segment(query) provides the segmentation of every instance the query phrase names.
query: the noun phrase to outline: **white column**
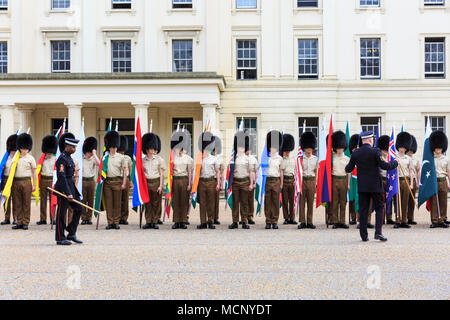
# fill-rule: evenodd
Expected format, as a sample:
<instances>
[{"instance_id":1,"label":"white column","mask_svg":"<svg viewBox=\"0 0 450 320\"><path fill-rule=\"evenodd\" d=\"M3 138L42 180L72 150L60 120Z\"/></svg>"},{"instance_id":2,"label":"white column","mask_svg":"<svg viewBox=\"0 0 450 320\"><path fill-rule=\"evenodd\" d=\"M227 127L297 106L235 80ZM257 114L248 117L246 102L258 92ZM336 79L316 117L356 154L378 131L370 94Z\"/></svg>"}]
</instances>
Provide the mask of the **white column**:
<instances>
[{"instance_id":1,"label":"white column","mask_svg":"<svg viewBox=\"0 0 450 320\"><path fill-rule=\"evenodd\" d=\"M80 104L66 104L66 106L68 110L68 132L72 133L77 138L79 138L82 121L82 115L81 111L82 111L83 106L80 102Z\"/></svg>"},{"instance_id":2,"label":"white column","mask_svg":"<svg viewBox=\"0 0 450 320\"><path fill-rule=\"evenodd\" d=\"M132 104L135 109L135 125L136 127L138 116L140 120L141 132L142 135L148 132L149 128L148 118L148 114L149 104L141 103L134 103Z\"/></svg>"},{"instance_id":3,"label":"white column","mask_svg":"<svg viewBox=\"0 0 450 320\"><path fill-rule=\"evenodd\" d=\"M209 122L211 130L213 133L217 133L218 130L217 125L217 111L218 105L216 104L202 104L203 112L203 128L201 129L204 129L208 123Z\"/></svg>"},{"instance_id":4,"label":"white column","mask_svg":"<svg viewBox=\"0 0 450 320\"><path fill-rule=\"evenodd\" d=\"M1 123L0 124L0 150L6 150L6 142L9 136L13 134L17 131L18 128L14 128L14 114L15 106L13 105L1 105L0 108Z\"/></svg>"},{"instance_id":5,"label":"white column","mask_svg":"<svg viewBox=\"0 0 450 320\"><path fill-rule=\"evenodd\" d=\"M33 135L32 129L32 115L34 111L34 108L24 107L19 107L18 109L20 117L19 116L20 122L20 126L22 129L22 133L28 131L26 130L30 129L30 134Z\"/></svg>"},{"instance_id":6,"label":"white column","mask_svg":"<svg viewBox=\"0 0 450 320\"><path fill-rule=\"evenodd\" d=\"M337 79L337 58L336 41L337 32L336 34L337 22L337 5L335 0L323 0L323 52L322 54L324 58L323 75L323 79Z\"/></svg>"}]
</instances>

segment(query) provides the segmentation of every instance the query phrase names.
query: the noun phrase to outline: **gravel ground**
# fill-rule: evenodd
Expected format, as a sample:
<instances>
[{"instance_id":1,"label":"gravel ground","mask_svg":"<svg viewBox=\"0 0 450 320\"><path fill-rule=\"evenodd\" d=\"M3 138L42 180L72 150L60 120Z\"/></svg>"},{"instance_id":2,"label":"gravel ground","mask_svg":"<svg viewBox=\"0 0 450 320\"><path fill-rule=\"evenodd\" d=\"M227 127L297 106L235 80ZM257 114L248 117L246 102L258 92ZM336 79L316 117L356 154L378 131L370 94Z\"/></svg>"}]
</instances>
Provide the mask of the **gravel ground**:
<instances>
[{"instance_id":1,"label":"gravel ground","mask_svg":"<svg viewBox=\"0 0 450 320\"><path fill-rule=\"evenodd\" d=\"M0 299L293 299L450 299L449 274L450 229L429 229L429 214L423 209L415 216L419 224L411 229L395 229L386 225L383 234L389 238L387 243L376 242L370 229L370 240L367 244L360 241L358 230L353 226L348 230L325 230L323 209L315 212L316 230L298 230L296 226L280 226L280 230L264 230L264 217L257 217L252 230L228 230L227 226L231 221L230 211L220 213L222 224L215 230L195 230L199 217L198 208L192 214L189 230L170 230L171 224L167 222L158 230L139 230L137 214L131 213L130 226L123 226L121 230L104 230L106 218L101 216L99 232L92 226L80 226L78 235L86 244L67 247L56 246L50 226L35 226L39 216L37 208L33 206L32 223L29 231L13 231L10 226L0 226Z\"/></svg>"}]
</instances>

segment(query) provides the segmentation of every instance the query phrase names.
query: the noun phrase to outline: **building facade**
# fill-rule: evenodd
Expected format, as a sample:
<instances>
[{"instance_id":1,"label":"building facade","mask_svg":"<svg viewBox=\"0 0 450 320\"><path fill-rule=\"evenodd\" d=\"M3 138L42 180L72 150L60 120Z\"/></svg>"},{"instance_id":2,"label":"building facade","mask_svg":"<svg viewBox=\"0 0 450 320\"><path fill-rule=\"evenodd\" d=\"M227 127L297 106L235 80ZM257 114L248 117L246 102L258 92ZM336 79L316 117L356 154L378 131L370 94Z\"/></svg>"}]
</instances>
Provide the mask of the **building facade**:
<instances>
[{"instance_id":1,"label":"building facade","mask_svg":"<svg viewBox=\"0 0 450 320\"><path fill-rule=\"evenodd\" d=\"M230 153L233 135L241 119L254 140L253 153L261 155L265 133L271 129L279 129L298 137L304 129L318 133L323 120L334 114L334 128L344 130L348 120L352 134L380 126L381 134L390 134L393 125L399 130L402 125L418 139L420 151L424 136L426 116L430 117L433 129L447 131L450 125L450 84L449 77L450 5L447 0L68 0L0 0L0 142L3 147L7 138L19 128L30 129L35 139L34 155L38 156L42 137L56 131L67 117L69 131L78 134L84 118L86 136L96 136L101 142L111 118L119 123L119 132L133 139L136 117L140 116L143 132L151 126L164 142L162 155L168 159L170 136L177 124L190 131L195 141L207 123L224 138L225 155Z\"/></svg>"}]
</instances>

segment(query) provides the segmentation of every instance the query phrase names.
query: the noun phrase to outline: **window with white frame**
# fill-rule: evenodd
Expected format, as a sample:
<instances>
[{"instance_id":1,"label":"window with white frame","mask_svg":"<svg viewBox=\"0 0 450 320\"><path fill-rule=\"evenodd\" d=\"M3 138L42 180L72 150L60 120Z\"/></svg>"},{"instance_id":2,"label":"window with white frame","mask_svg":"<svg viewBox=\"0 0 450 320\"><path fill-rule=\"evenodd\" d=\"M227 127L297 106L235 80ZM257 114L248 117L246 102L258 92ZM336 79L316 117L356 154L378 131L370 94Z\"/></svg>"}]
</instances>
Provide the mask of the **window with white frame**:
<instances>
[{"instance_id":1,"label":"window with white frame","mask_svg":"<svg viewBox=\"0 0 450 320\"><path fill-rule=\"evenodd\" d=\"M297 0L297 7L301 8L304 7L318 7L318 0Z\"/></svg>"},{"instance_id":2,"label":"window with white frame","mask_svg":"<svg viewBox=\"0 0 450 320\"><path fill-rule=\"evenodd\" d=\"M444 116L430 116L429 118L432 131L441 131L445 133L446 131L446 126L445 128L446 121L446 117ZM426 129L427 117L425 117L425 131Z\"/></svg>"},{"instance_id":3,"label":"window with white frame","mask_svg":"<svg viewBox=\"0 0 450 320\"><path fill-rule=\"evenodd\" d=\"M236 118L236 128L239 128L242 120L243 120L243 124L244 132L248 133L250 137L250 142L249 146L250 148L251 154L256 156L257 154L257 118L255 117L240 117Z\"/></svg>"},{"instance_id":4,"label":"window with white frame","mask_svg":"<svg viewBox=\"0 0 450 320\"><path fill-rule=\"evenodd\" d=\"M51 3L51 9L54 10L69 9L70 7L70 0L52 0Z\"/></svg>"},{"instance_id":5,"label":"window with white frame","mask_svg":"<svg viewBox=\"0 0 450 320\"><path fill-rule=\"evenodd\" d=\"M299 67L298 76L299 79L318 79L318 39L298 39L298 69Z\"/></svg>"},{"instance_id":6,"label":"window with white frame","mask_svg":"<svg viewBox=\"0 0 450 320\"><path fill-rule=\"evenodd\" d=\"M192 0L172 0L172 8L174 9L191 8L193 7Z\"/></svg>"},{"instance_id":7,"label":"window with white frame","mask_svg":"<svg viewBox=\"0 0 450 320\"><path fill-rule=\"evenodd\" d=\"M256 9L257 7L257 0L236 0L236 8L239 9Z\"/></svg>"},{"instance_id":8,"label":"window with white frame","mask_svg":"<svg viewBox=\"0 0 450 320\"><path fill-rule=\"evenodd\" d=\"M424 0L424 5L427 6L444 6L445 4L445 0Z\"/></svg>"},{"instance_id":9,"label":"window with white frame","mask_svg":"<svg viewBox=\"0 0 450 320\"><path fill-rule=\"evenodd\" d=\"M8 73L8 47L7 42L0 42L0 73Z\"/></svg>"},{"instance_id":10,"label":"window with white frame","mask_svg":"<svg viewBox=\"0 0 450 320\"><path fill-rule=\"evenodd\" d=\"M380 0L360 0L360 6L365 7L379 7L380 5Z\"/></svg>"},{"instance_id":11,"label":"window with white frame","mask_svg":"<svg viewBox=\"0 0 450 320\"><path fill-rule=\"evenodd\" d=\"M8 0L0 0L0 11L4 11L8 10Z\"/></svg>"},{"instance_id":12,"label":"window with white frame","mask_svg":"<svg viewBox=\"0 0 450 320\"><path fill-rule=\"evenodd\" d=\"M51 60L52 72L56 73L59 72L70 72L71 68L71 58L70 45L70 41L65 40L63 41L51 41Z\"/></svg>"},{"instance_id":13,"label":"window with white frame","mask_svg":"<svg viewBox=\"0 0 450 320\"><path fill-rule=\"evenodd\" d=\"M376 39L360 39L360 75L361 79L377 79L381 78L381 60L380 39L374 38Z\"/></svg>"},{"instance_id":14,"label":"window with white frame","mask_svg":"<svg viewBox=\"0 0 450 320\"><path fill-rule=\"evenodd\" d=\"M192 40L172 40L173 64L173 72L193 72L193 44Z\"/></svg>"},{"instance_id":15,"label":"window with white frame","mask_svg":"<svg viewBox=\"0 0 450 320\"><path fill-rule=\"evenodd\" d=\"M131 41L127 40L112 40L111 43L112 70L112 72L132 72L131 63Z\"/></svg>"},{"instance_id":16,"label":"window with white frame","mask_svg":"<svg viewBox=\"0 0 450 320\"><path fill-rule=\"evenodd\" d=\"M315 135L316 139L316 147L315 151L317 151L319 145L318 141L319 137L319 117L299 117L298 120L299 135L299 139L304 132L311 132Z\"/></svg>"},{"instance_id":17,"label":"window with white frame","mask_svg":"<svg viewBox=\"0 0 450 320\"><path fill-rule=\"evenodd\" d=\"M425 38L425 78L445 78L445 38Z\"/></svg>"},{"instance_id":18,"label":"window with white frame","mask_svg":"<svg viewBox=\"0 0 450 320\"><path fill-rule=\"evenodd\" d=\"M112 0L112 9L131 9L132 5L132 0Z\"/></svg>"},{"instance_id":19,"label":"window with white frame","mask_svg":"<svg viewBox=\"0 0 450 320\"><path fill-rule=\"evenodd\" d=\"M257 80L257 57L256 40L237 40L237 80Z\"/></svg>"},{"instance_id":20,"label":"window with white frame","mask_svg":"<svg viewBox=\"0 0 450 320\"><path fill-rule=\"evenodd\" d=\"M367 131L371 131L376 135L378 131L378 127L380 126L379 131L380 129L380 134L381 132L381 117L361 117L361 127L363 132Z\"/></svg>"}]
</instances>

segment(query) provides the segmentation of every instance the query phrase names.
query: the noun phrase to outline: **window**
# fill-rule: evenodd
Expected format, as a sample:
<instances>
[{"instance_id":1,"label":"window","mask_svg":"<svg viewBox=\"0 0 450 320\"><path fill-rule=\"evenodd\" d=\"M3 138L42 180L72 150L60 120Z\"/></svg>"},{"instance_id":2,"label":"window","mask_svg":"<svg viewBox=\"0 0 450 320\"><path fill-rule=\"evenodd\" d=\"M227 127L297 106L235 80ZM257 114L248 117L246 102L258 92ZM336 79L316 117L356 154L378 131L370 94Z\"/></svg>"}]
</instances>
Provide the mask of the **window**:
<instances>
[{"instance_id":1,"label":"window","mask_svg":"<svg viewBox=\"0 0 450 320\"><path fill-rule=\"evenodd\" d=\"M0 0L0 11L7 11L8 9L8 0Z\"/></svg>"},{"instance_id":2,"label":"window","mask_svg":"<svg viewBox=\"0 0 450 320\"><path fill-rule=\"evenodd\" d=\"M8 73L8 47L7 42L0 42L0 73Z\"/></svg>"},{"instance_id":3,"label":"window","mask_svg":"<svg viewBox=\"0 0 450 320\"><path fill-rule=\"evenodd\" d=\"M429 117L430 121L430 124L433 132L434 131L441 131L445 133L446 131L445 122L446 124L446 117L444 116L431 116ZM425 116L425 130L426 128L427 116L426 118Z\"/></svg>"},{"instance_id":4,"label":"window","mask_svg":"<svg viewBox=\"0 0 450 320\"><path fill-rule=\"evenodd\" d=\"M360 65L361 79L377 79L381 78L380 43L380 39L360 39Z\"/></svg>"},{"instance_id":5,"label":"window","mask_svg":"<svg viewBox=\"0 0 450 320\"><path fill-rule=\"evenodd\" d=\"M380 0L360 0L360 6L362 6L369 7L367 6L375 7L379 7L380 5Z\"/></svg>"},{"instance_id":6,"label":"window","mask_svg":"<svg viewBox=\"0 0 450 320\"><path fill-rule=\"evenodd\" d=\"M70 0L52 0L52 10L65 9L71 8L70 7Z\"/></svg>"},{"instance_id":7,"label":"window","mask_svg":"<svg viewBox=\"0 0 450 320\"><path fill-rule=\"evenodd\" d=\"M444 38L426 38L425 41L425 78L445 78L445 42Z\"/></svg>"},{"instance_id":8,"label":"window","mask_svg":"<svg viewBox=\"0 0 450 320\"><path fill-rule=\"evenodd\" d=\"M192 40L172 40L173 52L173 72L193 72L193 57Z\"/></svg>"},{"instance_id":9,"label":"window","mask_svg":"<svg viewBox=\"0 0 450 320\"><path fill-rule=\"evenodd\" d=\"M256 48L256 40L237 40L237 80L257 80L257 71Z\"/></svg>"},{"instance_id":10,"label":"window","mask_svg":"<svg viewBox=\"0 0 450 320\"><path fill-rule=\"evenodd\" d=\"M379 124L380 126L380 134L381 132L381 117L361 117L361 127L363 132L366 131L373 131L373 132L376 136L378 129Z\"/></svg>"},{"instance_id":11,"label":"window","mask_svg":"<svg viewBox=\"0 0 450 320\"><path fill-rule=\"evenodd\" d=\"M131 9L132 5L132 0L112 0L112 9Z\"/></svg>"},{"instance_id":12,"label":"window","mask_svg":"<svg viewBox=\"0 0 450 320\"><path fill-rule=\"evenodd\" d=\"M112 72L131 72L131 41L111 41L112 57Z\"/></svg>"},{"instance_id":13,"label":"window","mask_svg":"<svg viewBox=\"0 0 450 320\"><path fill-rule=\"evenodd\" d=\"M186 150L191 157L193 154L193 148L194 140L192 139L193 135L193 118L173 118L172 121L172 132L174 132L177 130L178 122L180 125L180 130L184 130L188 132L191 136L191 148L190 150ZM196 140L195 143L197 143Z\"/></svg>"},{"instance_id":14,"label":"window","mask_svg":"<svg viewBox=\"0 0 450 320\"><path fill-rule=\"evenodd\" d=\"M445 4L445 0L424 0L424 5L427 6L444 6Z\"/></svg>"},{"instance_id":15,"label":"window","mask_svg":"<svg viewBox=\"0 0 450 320\"><path fill-rule=\"evenodd\" d=\"M56 73L57 72L70 72L71 68L70 45L70 41L51 41L52 61L51 60L52 68L52 72Z\"/></svg>"},{"instance_id":16,"label":"window","mask_svg":"<svg viewBox=\"0 0 450 320\"><path fill-rule=\"evenodd\" d=\"M236 0L236 8L239 9L253 9L257 8L257 0Z\"/></svg>"},{"instance_id":17,"label":"window","mask_svg":"<svg viewBox=\"0 0 450 320\"><path fill-rule=\"evenodd\" d=\"M315 151L319 150L318 149L319 143L318 138L319 140L319 118L317 117L299 117L298 121L299 131L299 139L304 132L311 132L315 135L316 139L316 147Z\"/></svg>"},{"instance_id":18,"label":"window","mask_svg":"<svg viewBox=\"0 0 450 320\"><path fill-rule=\"evenodd\" d=\"M244 121L244 132L248 133L250 137L250 148L251 154L257 156L257 118L255 117L238 117L240 118L236 118L236 128L239 128L240 125L242 120Z\"/></svg>"},{"instance_id":19,"label":"window","mask_svg":"<svg viewBox=\"0 0 450 320\"><path fill-rule=\"evenodd\" d=\"M318 0L297 0L297 7L318 7Z\"/></svg>"},{"instance_id":20,"label":"window","mask_svg":"<svg viewBox=\"0 0 450 320\"><path fill-rule=\"evenodd\" d=\"M64 122L64 119L62 118L53 118L55 119L51 119L52 126L52 130L51 131L54 136L62 126ZM68 125L68 119L66 119L66 126L65 124L66 131L67 133Z\"/></svg>"},{"instance_id":21,"label":"window","mask_svg":"<svg viewBox=\"0 0 450 320\"><path fill-rule=\"evenodd\" d=\"M318 79L318 39L299 39L298 42L298 66L299 70L298 79Z\"/></svg>"},{"instance_id":22,"label":"window","mask_svg":"<svg viewBox=\"0 0 450 320\"><path fill-rule=\"evenodd\" d=\"M172 5L173 9L188 8L192 8L192 0L173 0L172 3Z\"/></svg>"}]
</instances>

